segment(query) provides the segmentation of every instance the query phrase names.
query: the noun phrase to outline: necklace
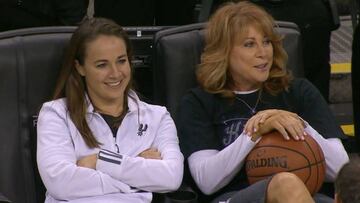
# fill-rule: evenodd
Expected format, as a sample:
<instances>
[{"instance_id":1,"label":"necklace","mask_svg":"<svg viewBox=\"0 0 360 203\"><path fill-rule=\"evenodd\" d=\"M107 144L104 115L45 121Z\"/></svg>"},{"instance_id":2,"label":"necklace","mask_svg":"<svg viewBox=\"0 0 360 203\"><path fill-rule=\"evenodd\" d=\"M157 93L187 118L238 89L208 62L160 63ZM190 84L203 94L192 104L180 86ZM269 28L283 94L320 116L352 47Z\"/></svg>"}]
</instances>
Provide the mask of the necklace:
<instances>
[{"instance_id":1,"label":"necklace","mask_svg":"<svg viewBox=\"0 0 360 203\"><path fill-rule=\"evenodd\" d=\"M255 107L252 107L246 102L242 99L236 96L235 97L236 99L246 105L249 109L252 115L254 115L256 113L256 109L259 103L261 95L261 91L262 92L260 88L256 102L254 106Z\"/></svg>"}]
</instances>

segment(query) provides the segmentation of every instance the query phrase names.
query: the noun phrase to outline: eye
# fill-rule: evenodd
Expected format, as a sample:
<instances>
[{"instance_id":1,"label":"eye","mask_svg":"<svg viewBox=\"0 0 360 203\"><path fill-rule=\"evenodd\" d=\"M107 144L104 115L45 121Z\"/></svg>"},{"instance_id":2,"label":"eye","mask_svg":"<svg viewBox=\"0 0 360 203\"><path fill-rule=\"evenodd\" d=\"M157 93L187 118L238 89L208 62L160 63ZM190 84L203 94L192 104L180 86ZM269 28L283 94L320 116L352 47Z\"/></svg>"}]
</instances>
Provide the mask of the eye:
<instances>
[{"instance_id":1,"label":"eye","mask_svg":"<svg viewBox=\"0 0 360 203\"><path fill-rule=\"evenodd\" d=\"M252 41L248 41L244 43L244 47L248 47L249 48L254 47L255 43Z\"/></svg>"},{"instance_id":2,"label":"eye","mask_svg":"<svg viewBox=\"0 0 360 203\"><path fill-rule=\"evenodd\" d=\"M97 66L95 67L100 68L105 68L107 64L105 63L99 63L95 65Z\"/></svg>"},{"instance_id":3,"label":"eye","mask_svg":"<svg viewBox=\"0 0 360 203\"><path fill-rule=\"evenodd\" d=\"M266 38L263 42L263 43L265 46L270 45L272 44L271 40Z\"/></svg>"},{"instance_id":4,"label":"eye","mask_svg":"<svg viewBox=\"0 0 360 203\"><path fill-rule=\"evenodd\" d=\"M118 59L117 63L119 64L123 64L127 62L127 59L125 58L120 58L122 59Z\"/></svg>"}]
</instances>

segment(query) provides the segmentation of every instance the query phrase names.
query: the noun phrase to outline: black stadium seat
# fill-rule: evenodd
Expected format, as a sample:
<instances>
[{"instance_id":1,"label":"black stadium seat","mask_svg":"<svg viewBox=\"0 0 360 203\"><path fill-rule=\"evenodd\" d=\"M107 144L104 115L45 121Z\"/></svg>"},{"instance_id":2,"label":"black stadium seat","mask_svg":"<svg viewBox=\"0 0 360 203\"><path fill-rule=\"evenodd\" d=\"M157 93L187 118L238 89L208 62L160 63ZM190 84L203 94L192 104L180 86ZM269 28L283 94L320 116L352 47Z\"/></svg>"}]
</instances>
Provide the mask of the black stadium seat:
<instances>
[{"instance_id":1,"label":"black stadium seat","mask_svg":"<svg viewBox=\"0 0 360 203\"><path fill-rule=\"evenodd\" d=\"M0 191L14 203L21 202L28 203L43 202L44 198L44 191L43 186L37 172L35 151L36 137L35 131L36 117L42 103L49 99L54 87L61 62L64 48L74 30L74 27L52 27L48 28L25 29L0 33L0 98L1 106L0 113L1 117L0 132L0 159L2 163L0 169Z\"/></svg>"},{"instance_id":2,"label":"black stadium seat","mask_svg":"<svg viewBox=\"0 0 360 203\"><path fill-rule=\"evenodd\" d=\"M154 83L154 102L166 106L175 119L176 109L181 97L182 97L189 88L196 86L195 69L200 61L200 56L204 46L204 29L206 25L205 23L198 23L189 25L181 26L160 31L155 34L154 39L154 55L153 59ZM284 36L284 46L289 56L288 66L295 77L303 77L303 66L301 52L301 42L299 29L296 24L288 22L282 22L278 21L277 23L278 27L276 28L280 34Z\"/></svg>"}]
</instances>

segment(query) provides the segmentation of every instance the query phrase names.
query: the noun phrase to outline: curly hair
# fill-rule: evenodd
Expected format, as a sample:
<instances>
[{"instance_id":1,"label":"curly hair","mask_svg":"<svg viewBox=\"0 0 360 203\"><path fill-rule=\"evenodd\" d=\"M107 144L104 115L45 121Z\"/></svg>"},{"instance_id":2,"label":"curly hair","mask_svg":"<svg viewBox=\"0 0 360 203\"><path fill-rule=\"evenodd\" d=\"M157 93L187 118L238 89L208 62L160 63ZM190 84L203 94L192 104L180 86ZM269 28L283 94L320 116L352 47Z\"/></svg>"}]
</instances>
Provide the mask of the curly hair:
<instances>
[{"instance_id":1,"label":"curly hair","mask_svg":"<svg viewBox=\"0 0 360 203\"><path fill-rule=\"evenodd\" d=\"M268 79L262 85L263 89L273 95L287 89L291 78L290 72L286 69L287 55L282 45L282 37L276 32L274 19L263 9L252 3L243 1L237 3L229 2L225 4L215 12L209 21L206 30L206 45L203 53L201 57L201 61L196 73L198 82L203 89L208 92L222 95L223 97L232 98L235 96L233 92L230 88L232 81L229 71L229 57L232 49L236 41L247 33L250 26L252 26L266 35L272 43L274 56Z\"/></svg>"}]
</instances>

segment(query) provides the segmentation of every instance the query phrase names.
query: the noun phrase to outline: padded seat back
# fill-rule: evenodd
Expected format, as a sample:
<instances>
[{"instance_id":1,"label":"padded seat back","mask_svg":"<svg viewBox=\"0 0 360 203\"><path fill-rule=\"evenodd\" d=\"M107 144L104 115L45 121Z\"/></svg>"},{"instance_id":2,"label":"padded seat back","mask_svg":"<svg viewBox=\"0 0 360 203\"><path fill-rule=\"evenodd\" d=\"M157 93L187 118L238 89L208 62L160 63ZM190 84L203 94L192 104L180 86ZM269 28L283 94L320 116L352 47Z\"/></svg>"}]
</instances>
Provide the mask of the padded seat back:
<instances>
[{"instance_id":1,"label":"padded seat back","mask_svg":"<svg viewBox=\"0 0 360 203\"><path fill-rule=\"evenodd\" d=\"M49 28L25 29L0 33L0 120L0 159L2 163L0 169L0 191L13 202L26 203L44 202L44 189L37 171L35 151L36 151L36 136L35 132L36 116L43 102L49 100L54 87L61 63L63 55L63 50L75 28L76 27L53 27Z\"/></svg>"}]
</instances>

